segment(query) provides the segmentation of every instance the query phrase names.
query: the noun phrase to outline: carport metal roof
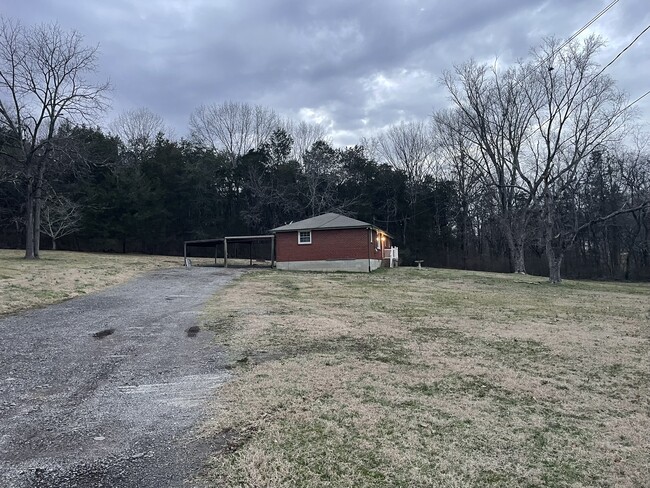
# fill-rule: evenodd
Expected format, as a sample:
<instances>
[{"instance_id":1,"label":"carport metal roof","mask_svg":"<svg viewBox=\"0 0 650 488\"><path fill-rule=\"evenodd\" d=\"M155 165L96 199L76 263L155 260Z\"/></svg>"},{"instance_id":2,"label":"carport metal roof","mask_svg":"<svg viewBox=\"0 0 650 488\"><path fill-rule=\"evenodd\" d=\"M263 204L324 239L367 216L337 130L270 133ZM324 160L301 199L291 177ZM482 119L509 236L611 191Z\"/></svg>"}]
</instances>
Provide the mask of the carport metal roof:
<instances>
[{"instance_id":1,"label":"carport metal roof","mask_svg":"<svg viewBox=\"0 0 650 488\"><path fill-rule=\"evenodd\" d=\"M247 243L251 245L255 242L270 240L271 246L271 266L274 266L275 248L275 235L254 235L250 236L228 236L219 238L184 241L184 264L187 263L187 247L215 247L215 265L217 258L217 249L219 245L223 245L224 253L224 267L228 267L228 242Z\"/></svg>"}]
</instances>

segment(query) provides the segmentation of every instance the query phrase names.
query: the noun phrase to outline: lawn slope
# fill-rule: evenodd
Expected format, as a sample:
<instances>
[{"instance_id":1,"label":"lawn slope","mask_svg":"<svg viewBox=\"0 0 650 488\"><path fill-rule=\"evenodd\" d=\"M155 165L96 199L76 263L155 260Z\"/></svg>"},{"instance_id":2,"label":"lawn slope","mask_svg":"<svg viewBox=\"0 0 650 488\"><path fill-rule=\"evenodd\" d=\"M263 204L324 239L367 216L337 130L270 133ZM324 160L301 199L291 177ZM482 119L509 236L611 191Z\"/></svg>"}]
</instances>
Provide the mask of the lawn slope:
<instances>
[{"instance_id":1,"label":"lawn slope","mask_svg":"<svg viewBox=\"0 0 650 488\"><path fill-rule=\"evenodd\" d=\"M127 255L54 251L41 251L41 258L37 260L23 260L24 251L12 250L0 250L0 316L7 314L50 304L81 295L123 282L145 271L162 267L179 266L183 259L163 256Z\"/></svg>"},{"instance_id":2,"label":"lawn slope","mask_svg":"<svg viewBox=\"0 0 650 488\"><path fill-rule=\"evenodd\" d=\"M457 271L403 268L365 275L274 272L249 273L214 299L208 308L205 323L230 350L234 379L221 390L210 421L202 432L223 444L210 463L208 476L216 486L513 486L647 486L650 474L650 285L567 281L560 286L549 285L543 278Z\"/></svg>"}]
</instances>

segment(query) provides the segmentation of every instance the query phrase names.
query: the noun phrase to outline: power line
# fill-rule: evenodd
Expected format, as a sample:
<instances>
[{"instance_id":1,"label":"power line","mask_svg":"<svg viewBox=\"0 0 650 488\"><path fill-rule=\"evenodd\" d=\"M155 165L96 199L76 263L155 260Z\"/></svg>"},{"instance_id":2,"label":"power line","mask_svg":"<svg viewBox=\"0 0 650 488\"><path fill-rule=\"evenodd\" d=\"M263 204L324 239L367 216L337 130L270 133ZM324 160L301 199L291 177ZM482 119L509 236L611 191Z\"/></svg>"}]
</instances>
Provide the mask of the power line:
<instances>
[{"instance_id":1,"label":"power line","mask_svg":"<svg viewBox=\"0 0 650 488\"><path fill-rule=\"evenodd\" d=\"M589 27L594 23L621 0L614 0L597 14L586 24L579 30L566 40L558 49L559 50L563 49L567 45L576 38Z\"/></svg>"},{"instance_id":2,"label":"power line","mask_svg":"<svg viewBox=\"0 0 650 488\"><path fill-rule=\"evenodd\" d=\"M610 66L624 54L632 45L636 43L641 36L650 29L650 25L648 25L624 48L608 63L595 75L590 79L580 88L575 93L574 97L581 93L591 84ZM631 103L624 107L622 109L615 113L614 117L617 117L627 110L650 93L650 91L644 94ZM540 124L539 131L541 132L543 126L551 120L551 116L542 124ZM535 133L532 133L522 140L522 143L527 141Z\"/></svg>"},{"instance_id":3,"label":"power line","mask_svg":"<svg viewBox=\"0 0 650 488\"><path fill-rule=\"evenodd\" d=\"M576 91L573 98L577 97L581 93L591 84L609 67L617 60L649 30L650 30L650 25L648 25L624 48L608 63L595 75ZM618 117L632 106L649 94L650 92L647 92L614 114L614 117ZM542 127L551 120L552 116L549 116L536 130L524 137L521 141L522 144L526 142L537 132L542 132ZM571 41L567 41L557 50L559 51ZM594 18L601 17L605 10L605 9ZM612 7L615 1L606 8L607 10ZM587 25L594 22L590 21ZM575 35L571 37L575 39Z\"/></svg>"},{"instance_id":4,"label":"power line","mask_svg":"<svg viewBox=\"0 0 650 488\"><path fill-rule=\"evenodd\" d=\"M592 78L592 80L597 77L616 61L620 58L622 54L626 52L632 45L636 43L641 36L650 29L650 25L647 25L644 30L640 33L621 51L606 65Z\"/></svg>"},{"instance_id":5,"label":"power line","mask_svg":"<svg viewBox=\"0 0 650 488\"><path fill-rule=\"evenodd\" d=\"M557 48L552 50L552 52L545 58L541 60L536 64L541 65L546 63L554 56L556 52L560 51L574 40L581 34L598 20L606 13L617 4L621 0L613 0L593 17L584 25L577 31L573 34ZM521 82L522 80L518 81Z\"/></svg>"},{"instance_id":6,"label":"power line","mask_svg":"<svg viewBox=\"0 0 650 488\"><path fill-rule=\"evenodd\" d=\"M548 63L548 61L569 44L604 15L617 4L621 0L613 0L593 17L577 31L573 34L557 48L553 48L551 52L543 59L534 64L534 68L537 68ZM606 68L614 62L628 48L645 32L645 30L613 60L599 73L583 87L583 89ZM517 78L515 81L515 86L522 84L527 76L525 74L523 78ZM522 143L529 139L532 134L522 140Z\"/></svg>"},{"instance_id":7,"label":"power line","mask_svg":"<svg viewBox=\"0 0 650 488\"><path fill-rule=\"evenodd\" d=\"M552 49L550 53L544 58L533 64L534 69L548 63L549 60L568 45L603 16L617 4L621 0L613 0L595 15L584 25L557 47ZM622 51L595 76L579 89L576 95L586 88L590 83L614 62L650 28L650 25L642 32ZM521 140L521 145L529 140L537 130L532 133L530 133ZM515 79L515 86L519 85L525 81L526 75L524 77ZM544 124L548 123L550 118L540 125L538 130L541 131ZM627 110L628 106L620 112Z\"/></svg>"},{"instance_id":8,"label":"power line","mask_svg":"<svg viewBox=\"0 0 650 488\"><path fill-rule=\"evenodd\" d=\"M615 114L616 117L630 108L647 96L650 95L650 89L627 105ZM376 219L377 221L385 224L394 223L400 223L405 219L399 218L401 219L389 219L391 220ZM427 202L430 200L435 200L438 196L434 190L434 194L423 198L419 200L419 203ZM405 216L406 220L409 220L431 210L427 208L420 211L410 216ZM531 133L525 140L529 139L532 135Z\"/></svg>"}]
</instances>

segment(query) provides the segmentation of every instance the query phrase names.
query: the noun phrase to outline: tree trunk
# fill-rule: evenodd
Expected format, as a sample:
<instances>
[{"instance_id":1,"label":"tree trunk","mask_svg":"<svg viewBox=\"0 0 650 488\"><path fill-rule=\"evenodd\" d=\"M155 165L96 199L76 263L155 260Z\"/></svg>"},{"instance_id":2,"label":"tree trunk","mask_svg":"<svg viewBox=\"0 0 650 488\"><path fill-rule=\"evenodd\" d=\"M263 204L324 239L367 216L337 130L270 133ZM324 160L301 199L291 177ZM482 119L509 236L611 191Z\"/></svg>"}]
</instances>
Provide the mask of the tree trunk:
<instances>
[{"instance_id":1,"label":"tree trunk","mask_svg":"<svg viewBox=\"0 0 650 488\"><path fill-rule=\"evenodd\" d=\"M54 238L52 238L52 248L50 249L55 250L56 250L56 239Z\"/></svg>"},{"instance_id":2,"label":"tree trunk","mask_svg":"<svg viewBox=\"0 0 650 488\"><path fill-rule=\"evenodd\" d=\"M547 252L549 268L549 279L550 283L554 284L558 284L562 282L561 275L561 265L563 257L561 253L558 257L552 249L550 253Z\"/></svg>"},{"instance_id":3,"label":"tree trunk","mask_svg":"<svg viewBox=\"0 0 650 488\"><path fill-rule=\"evenodd\" d=\"M515 240L514 247L514 273L522 274L526 274L525 262L524 243L524 236L520 236Z\"/></svg>"},{"instance_id":4,"label":"tree trunk","mask_svg":"<svg viewBox=\"0 0 650 488\"><path fill-rule=\"evenodd\" d=\"M34 200L34 219L33 223L34 229L33 231L34 235L34 254L35 258L40 258L40 244L41 234L40 230L41 216L41 192L40 188L37 188Z\"/></svg>"},{"instance_id":5,"label":"tree trunk","mask_svg":"<svg viewBox=\"0 0 650 488\"><path fill-rule=\"evenodd\" d=\"M544 190L544 225L545 249L547 257L549 269L549 279L550 283L557 284L561 283L561 267L564 251L561 247L558 254L553 246L554 216L554 202L552 193L550 187L546 183Z\"/></svg>"},{"instance_id":6,"label":"tree trunk","mask_svg":"<svg viewBox=\"0 0 650 488\"><path fill-rule=\"evenodd\" d=\"M553 246L553 216L551 212L549 202L547 202L547 214L545 217L545 248L549 269L549 279L550 283L555 284L561 283L561 265L563 257L563 252L561 251L557 252Z\"/></svg>"},{"instance_id":7,"label":"tree trunk","mask_svg":"<svg viewBox=\"0 0 650 488\"><path fill-rule=\"evenodd\" d=\"M45 165L41 164L39 167L35 190L34 199L34 256L39 259L40 255L40 246L41 234L40 230L41 226L41 219L42 199L44 179Z\"/></svg>"},{"instance_id":8,"label":"tree trunk","mask_svg":"<svg viewBox=\"0 0 650 488\"><path fill-rule=\"evenodd\" d=\"M469 230L471 227L469 221L468 214L469 212L467 203L463 199L462 206L461 230L462 236L461 242L462 260L462 267L465 271L467 268L467 261L469 249Z\"/></svg>"},{"instance_id":9,"label":"tree trunk","mask_svg":"<svg viewBox=\"0 0 650 488\"><path fill-rule=\"evenodd\" d=\"M34 213L33 179L29 178L27 183L26 214L26 222L25 231L26 235L25 252L25 259L35 259L36 257L34 251L35 246L34 239L34 222L35 218Z\"/></svg>"},{"instance_id":10,"label":"tree trunk","mask_svg":"<svg viewBox=\"0 0 650 488\"><path fill-rule=\"evenodd\" d=\"M516 234L509 223L502 223L502 228L508 244L511 264L511 268L515 274L526 274L525 261L525 231L519 229Z\"/></svg>"},{"instance_id":11,"label":"tree trunk","mask_svg":"<svg viewBox=\"0 0 650 488\"><path fill-rule=\"evenodd\" d=\"M15 234L17 239L16 243L15 248L20 249L22 246L22 238L21 234L22 234L19 221L16 219L14 222L15 228L16 226L16 230Z\"/></svg>"}]
</instances>

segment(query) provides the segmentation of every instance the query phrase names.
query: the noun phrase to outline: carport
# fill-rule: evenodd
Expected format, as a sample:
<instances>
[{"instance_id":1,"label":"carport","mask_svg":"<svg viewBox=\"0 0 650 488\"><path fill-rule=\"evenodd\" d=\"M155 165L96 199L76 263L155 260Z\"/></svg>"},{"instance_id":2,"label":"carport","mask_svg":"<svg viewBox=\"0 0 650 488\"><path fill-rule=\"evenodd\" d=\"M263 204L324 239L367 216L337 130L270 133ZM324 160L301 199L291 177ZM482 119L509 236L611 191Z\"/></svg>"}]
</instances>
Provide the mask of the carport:
<instances>
[{"instance_id":1,"label":"carport","mask_svg":"<svg viewBox=\"0 0 650 488\"><path fill-rule=\"evenodd\" d=\"M231 249L234 247L248 246L248 253L249 265L253 266L253 244L269 242L270 246L270 255L271 267L273 267L275 262L275 235L257 235L255 236L230 236L219 238L184 241L184 264L187 264L188 254L188 249L193 247L204 248L214 248L214 254L215 266L218 265L218 259L219 249L223 249L223 266L228 268L228 257L229 243Z\"/></svg>"}]
</instances>

